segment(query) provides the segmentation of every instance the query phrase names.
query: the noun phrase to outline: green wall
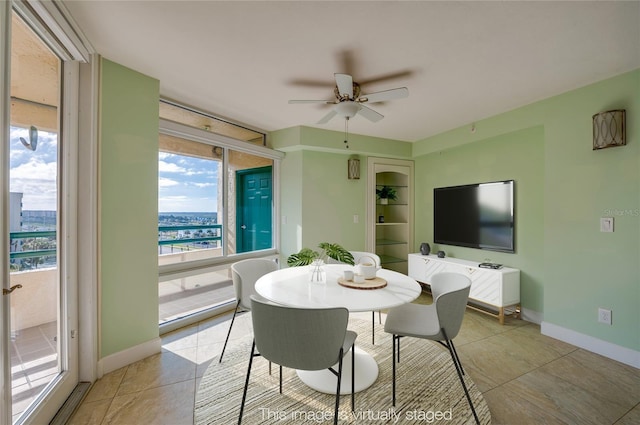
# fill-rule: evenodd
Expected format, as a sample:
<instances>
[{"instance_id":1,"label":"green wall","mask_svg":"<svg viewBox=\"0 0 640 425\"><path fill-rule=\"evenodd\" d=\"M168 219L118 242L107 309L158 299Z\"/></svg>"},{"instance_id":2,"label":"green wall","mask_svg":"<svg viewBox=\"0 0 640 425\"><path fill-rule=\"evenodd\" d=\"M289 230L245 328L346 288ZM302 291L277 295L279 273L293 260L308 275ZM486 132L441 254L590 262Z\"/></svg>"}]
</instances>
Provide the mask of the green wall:
<instances>
[{"instance_id":1,"label":"green wall","mask_svg":"<svg viewBox=\"0 0 640 425\"><path fill-rule=\"evenodd\" d=\"M158 152L158 125L159 85L158 81L102 58L100 65L100 121L99 150L100 256L99 260L100 278L100 356L104 357L158 337L158 262L157 258Z\"/></svg>"},{"instance_id":2,"label":"green wall","mask_svg":"<svg viewBox=\"0 0 640 425\"><path fill-rule=\"evenodd\" d=\"M640 108L640 71L634 71L478 122L474 134L467 126L414 143L417 179L429 189L435 186L504 178L516 178L517 226L516 254L496 254L478 250L444 247L451 255L479 260L487 257L523 270L522 298L524 307L543 313L545 322L582 334L635 350L640 350L640 209L640 125L637 119ZM611 109L627 109L627 146L592 151L592 114ZM433 234L432 221L416 225L416 240L431 239ZM597 307L612 308L613 326L607 326L597 322ZM615 217L615 233L599 232L599 218ZM429 195L423 193L417 206L428 209Z\"/></svg>"},{"instance_id":3,"label":"green wall","mask_svg":"<svg viewBox=\"0 0 640 425\"><path fill-rule=\"evenodd\" d=\"M433 251L443 250L450 256L481 262L487 259L521 269L521 296L523 307L538 312L543 311L543 269L539 267L543 260L543 183L544 135L543 128L539 126L490 138L471 144L415 158L415 204L416 210L415 231L416 243L430 242ZM516 202L515 206L516 216L516 254L501 253L483 250L433 244L433 189L438 187L504 180L515 179Z\"/></svg>"},{"instance_id":4,"label":"green wall","mask_svg":"<svg viewBox=\"0 0 640 425\"><path fill-rule=\"evenodd\" d=\"M287 152L281 164L281 214L285 222L281 224L281 257L284 262L288 256L304 247L315 248L322 241L339 243L349 250L364 250L366 243L366 196L367 156L410 157L411 143L358 135L349 135L349 149L344 146L344 133L305 127L295 127L272 132L270 140L272 147ZM347 179L347 160L356 155L360 160L360 180ZM354 223L354 215L358 216L358 223Z\"/></svg>"}]
</instances>

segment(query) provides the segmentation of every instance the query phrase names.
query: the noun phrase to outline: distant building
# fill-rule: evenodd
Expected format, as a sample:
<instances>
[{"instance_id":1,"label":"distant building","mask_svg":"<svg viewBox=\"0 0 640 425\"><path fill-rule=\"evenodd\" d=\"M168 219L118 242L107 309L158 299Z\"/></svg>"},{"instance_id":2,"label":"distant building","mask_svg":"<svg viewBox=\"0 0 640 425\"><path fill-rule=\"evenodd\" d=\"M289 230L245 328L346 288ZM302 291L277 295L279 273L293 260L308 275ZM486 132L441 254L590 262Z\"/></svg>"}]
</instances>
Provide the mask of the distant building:
<instances>
[{"instance_id":1,"label":"distant building","mask_svg":"<svg viewBox=\"0 0 640 425\"><path fill-rule=\"evenodd\" d=\"M22 213L22 203L23 193L15 192L10 192L9 213L9 232L17 232L22 231L23 220Z\"/></svg>"},{"instance_id":2,"label":"distant building","mask_svg":"<svg viewBox=\"0 0 640 425\"><path fill-rule=\"evenodd\" d=\"M10 192L9 213L9 232L18 232L22 231L23 220L22 219L22 203L23 193L15 192ZM18 239L14 240L10 240L10 252L15 252L22 251L22 239Z\"/></svg>"}]
</instances>

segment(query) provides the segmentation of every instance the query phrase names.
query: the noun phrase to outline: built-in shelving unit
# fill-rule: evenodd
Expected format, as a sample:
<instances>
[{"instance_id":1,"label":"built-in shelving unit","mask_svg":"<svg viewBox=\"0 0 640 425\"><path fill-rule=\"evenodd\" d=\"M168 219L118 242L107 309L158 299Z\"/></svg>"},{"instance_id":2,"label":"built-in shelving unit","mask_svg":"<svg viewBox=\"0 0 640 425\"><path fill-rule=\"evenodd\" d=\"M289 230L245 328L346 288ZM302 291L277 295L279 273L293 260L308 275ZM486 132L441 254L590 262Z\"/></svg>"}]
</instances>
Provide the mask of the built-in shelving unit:
<instances>
[{"instance_id":1,"label":"built-in shelving unit","mask_svg":"<svg viewBox=\"0 0 640 425\"><path fill-rule=\"evenodd\" d=\"M413 251L413 161L369 157L368 162L368 169L367 250L380 256L383 267L401 272L406 274L408 270L407 260L409 252ZM376 189L384 186L389 186L396 190L397 200L390 200L386 203L381 202L376 195Z\"/></svg>"}]
</instances>

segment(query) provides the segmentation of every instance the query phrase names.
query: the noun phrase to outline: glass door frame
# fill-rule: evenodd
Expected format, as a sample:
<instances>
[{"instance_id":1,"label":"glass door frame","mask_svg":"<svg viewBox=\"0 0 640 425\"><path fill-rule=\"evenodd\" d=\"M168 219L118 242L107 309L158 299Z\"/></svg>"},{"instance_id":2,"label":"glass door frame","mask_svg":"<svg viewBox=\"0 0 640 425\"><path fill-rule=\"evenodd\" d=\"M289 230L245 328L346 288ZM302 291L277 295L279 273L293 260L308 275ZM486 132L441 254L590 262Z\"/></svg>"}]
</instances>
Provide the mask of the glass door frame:
<instances>
[{"instance_id":1,"label":"glass door frame","mask_svg":"<svg viewBox=\"0 0 640 425\"><path fill-rule=\"evenodd\" d=\"M61 373L52 381L18 420L16 424L47 423L52 419L79 381L78 290L78 190L78 131L80 62L87 62L90 54L83 41L79 39L65 18L66 12L62 5L37 0L28 2L16 1L4 1L0 7L0 58L2 65L0 69L0 162L0 211L3 217L8 217L9 207L9 144L11 120L10 113L11 77L11 28L12 14L17 12L42 40L61 60L61 87L59 116L58 199L58 276L60 289L59 316L59 358ZM1 340L0 366L0 425L12 425L11 364L9 346L4 342L10 339L10 294L0 299L0 335ZM9 235L8 218L0 220L0 285L4 290L9 283ZM93 331L88 331L86 335L91 336ZM65 40L60 45L57 40Z\"/></svg>"}]
</instances>

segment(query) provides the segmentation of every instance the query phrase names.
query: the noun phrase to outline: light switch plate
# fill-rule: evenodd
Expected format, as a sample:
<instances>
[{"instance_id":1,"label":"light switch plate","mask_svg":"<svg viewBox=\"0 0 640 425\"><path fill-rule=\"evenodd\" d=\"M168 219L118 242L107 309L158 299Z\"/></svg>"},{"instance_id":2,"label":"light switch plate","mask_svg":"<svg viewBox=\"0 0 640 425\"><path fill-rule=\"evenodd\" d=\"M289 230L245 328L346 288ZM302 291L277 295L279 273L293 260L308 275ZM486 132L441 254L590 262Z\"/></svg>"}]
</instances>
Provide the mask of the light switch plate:
<instances>
[{"instance_id":1,"label":"light switch plate","mask_svg":"<svg viewBox=\"0 0 640 425\"><path fill-rule=\"evenodd\" d=\"M604 217L600 219L600 231L603 232L613 232L614 230L614 219L611 217Z\"/></svg>"}]
</instances>

